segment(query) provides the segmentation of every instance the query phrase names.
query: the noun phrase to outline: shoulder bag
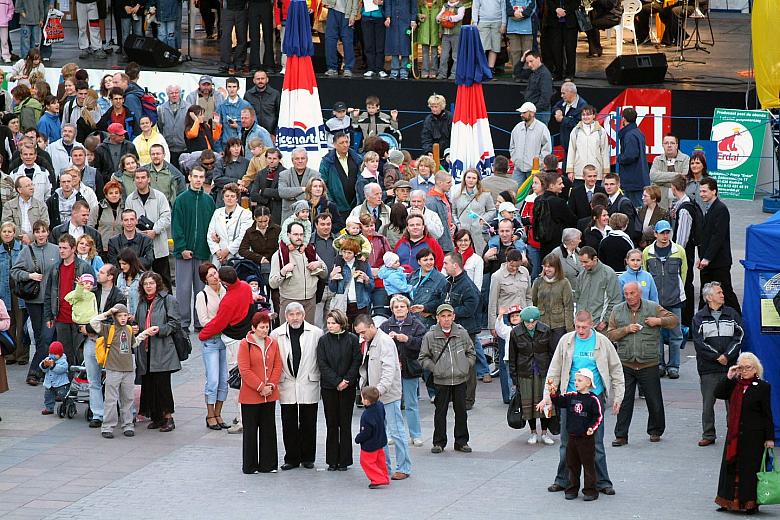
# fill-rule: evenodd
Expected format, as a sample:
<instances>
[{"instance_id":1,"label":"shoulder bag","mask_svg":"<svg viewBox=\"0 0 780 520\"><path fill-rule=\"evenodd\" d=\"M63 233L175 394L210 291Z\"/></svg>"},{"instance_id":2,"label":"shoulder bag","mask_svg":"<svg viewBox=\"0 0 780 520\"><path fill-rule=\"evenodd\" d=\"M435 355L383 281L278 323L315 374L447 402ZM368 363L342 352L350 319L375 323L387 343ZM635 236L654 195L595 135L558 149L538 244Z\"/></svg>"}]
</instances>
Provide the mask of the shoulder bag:
<instances>
[{"instance_id":1,"label":"shoulder bag","mask_svg":"<svg viewBox=\"0 0 780 520\"><path fill-rule=\"evenodd\" d=\"M182 328L180 324L177 324L173 329L171 334L177 353L178 359L181 361L186 361L189 357L192 351L192 348L189 336ZM168 295L162 299L163 301L167 317L168 313L167 300L170 295Z\"/></svg>"},{"instance_id":2,"label":"shoulder bag","mask_svg":"<svg viewBox=\"0 0 780 520\"><path fill-rule=\"evenodd\" d=\"M14 293L20 298L24 300L29 300L37 298L39 296L41 287L41 282L30 279L14 283ZM40 274L40 270L33 250L31 245L28 246L34 267L33 273Z\"/></svg>"},{"instance_id":3,"label":"shoulder bag","mask_svg":"<svg viewBox=\"0 0 780 520\"><path fill-rule=\"evenodd\" d=\"M765 448L762 458L761 467L757 475L758 482L757 487L757 501L759 505L774 504L780 504L780 468L774 453L774 448L770 448ZM772 461L773 471L770 472L766 471L766 462L767 454L771 449L772 453Z\"/></svg>"}]
</instances>

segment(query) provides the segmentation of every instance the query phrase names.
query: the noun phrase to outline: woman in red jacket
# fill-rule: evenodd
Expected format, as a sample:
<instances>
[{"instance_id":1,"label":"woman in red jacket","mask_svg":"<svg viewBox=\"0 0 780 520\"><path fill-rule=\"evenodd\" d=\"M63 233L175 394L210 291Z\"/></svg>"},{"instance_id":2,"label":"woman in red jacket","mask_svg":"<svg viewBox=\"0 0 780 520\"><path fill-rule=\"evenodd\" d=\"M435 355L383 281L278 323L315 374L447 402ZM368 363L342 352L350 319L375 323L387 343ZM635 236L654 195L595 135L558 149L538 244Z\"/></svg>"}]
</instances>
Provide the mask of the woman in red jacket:
<instances>
[{"instance_id":1,"label":"woman in red jacket","mask_svg":"<svg viewBox=\"0 0 780 520\"><path fill-rule=\"evenodd\" d=\"M243 457L242 470L244 474L263 473L273 473L277 471L278 461L275 416L275 406L279 396L278 385L282 372L282 363L277 342L268 336L270 329L270 319L266 313L256 313L252 319L252 329L241 343L238 354L238 366L242 381L239 397L241 406L243 425Z\"/></svg>"}]
</instances>

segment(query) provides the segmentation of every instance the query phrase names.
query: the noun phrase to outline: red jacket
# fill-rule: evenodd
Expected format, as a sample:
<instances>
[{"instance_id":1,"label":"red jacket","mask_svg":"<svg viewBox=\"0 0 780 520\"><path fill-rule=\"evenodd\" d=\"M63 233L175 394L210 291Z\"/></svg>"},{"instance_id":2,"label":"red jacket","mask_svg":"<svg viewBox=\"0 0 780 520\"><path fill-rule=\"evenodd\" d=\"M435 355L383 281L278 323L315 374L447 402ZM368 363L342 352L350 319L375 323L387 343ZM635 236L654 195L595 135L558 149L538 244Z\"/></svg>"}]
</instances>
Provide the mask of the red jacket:
<instances>
[{"instance_id":1,"label":"red jacket","mask_svg":"<svg viewBox=\"0 0 780 520\"><path fill-rule=\"evenodd\" d=\"M221 301L216 315L200 332L198 336L202 342L214 336L223 332L228 326L235 325L246 319L248 310L253 302L252 288L245 282L240 280L233 284L227 286L225 295Z\"/></svg>"},{"instance_id":2,"label":"red jacket","mask_svg":"<svg viewBox=\"0 0 780 520\"><path fill-rule=\"evenodd\" d=\"M259 404L277 401L279 397L278 384L282 374L282 362L277 341L269 337L265 337L265 352L255 341L254 335L251 331L245 339L241 341L237 358L239 371L243 380L239 394L239 403L244 404ZM271 385L273 391L265 397L256 390L262 385Z\"/></svg>"}]
</instances>

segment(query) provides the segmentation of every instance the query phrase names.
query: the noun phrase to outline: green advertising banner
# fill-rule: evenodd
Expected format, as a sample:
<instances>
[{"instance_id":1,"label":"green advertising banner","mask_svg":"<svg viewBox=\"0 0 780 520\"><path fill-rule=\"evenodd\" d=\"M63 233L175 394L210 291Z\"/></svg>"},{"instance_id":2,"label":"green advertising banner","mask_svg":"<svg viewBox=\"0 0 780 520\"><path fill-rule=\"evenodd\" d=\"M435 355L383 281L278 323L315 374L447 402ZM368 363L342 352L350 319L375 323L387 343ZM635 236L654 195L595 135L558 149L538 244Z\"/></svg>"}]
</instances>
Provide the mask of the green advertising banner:
<instances>
[{"instance_id":1,"label":"green advertising banner","mask_svg":"<svg viewBox=\"0 0 780 520\"><path fill-rule=\"evenodd\" d=\"M761 168L772 157L769 113L762 111L754 111L716 108L714 114L711 140L717 142L717 164L710 167L710 173L718 182L719 197L725 198L753 200L757 184L764 184L758 179Z\"/></svg>"}]
</instances>

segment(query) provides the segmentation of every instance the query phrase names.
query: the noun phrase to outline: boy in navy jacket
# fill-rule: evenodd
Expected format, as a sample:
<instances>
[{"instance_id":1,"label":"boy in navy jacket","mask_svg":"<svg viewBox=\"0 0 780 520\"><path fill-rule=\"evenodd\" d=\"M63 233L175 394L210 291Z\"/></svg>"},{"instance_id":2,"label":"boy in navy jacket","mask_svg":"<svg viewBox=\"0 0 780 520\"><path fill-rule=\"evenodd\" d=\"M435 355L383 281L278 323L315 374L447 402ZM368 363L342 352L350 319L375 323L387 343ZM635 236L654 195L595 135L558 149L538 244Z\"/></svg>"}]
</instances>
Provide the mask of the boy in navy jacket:
<instances>
[{"instance_id":1,"label":"boy in navy jacket","mask_svg":"<svg viewBox=\"0 0 780 520\"><path fill-rule=\"evenodd\" d=\"M584 480L583 493L585 502L598 499L598 492L596 488L595 451L595 440L594 433L601 424L603 418L600 401L590 390L592 386L593 374L591 370L586 368L582 368L575 374L575 387L578 392L572 392L561 395L556 395L556 389L552 381L548 379L548 386L552 402L560 407L566 414L566 430L569 435L566 454L566 462L570 475L570 485L565 491L565 499L570 500L577 498L579 490L581 467L584 474Z\"/></svg>"},{"instance_id":2,"label":"boy in navy jacket","mask_svg":"<svg viewBox=\"0 0 780 520\"><path fill-rule=\"evenodd\" d=\"M387 444L387 438L385 428L385 412L383 403L379 399L379 392L377 388L372 386L366 386L361 391L362 401L365 407L360 420L360 431L354 441L361 445L360 464L370 481L369 488L374 489L390 483L387 468L384 448Z\"/></svg>"}]
</instances>

